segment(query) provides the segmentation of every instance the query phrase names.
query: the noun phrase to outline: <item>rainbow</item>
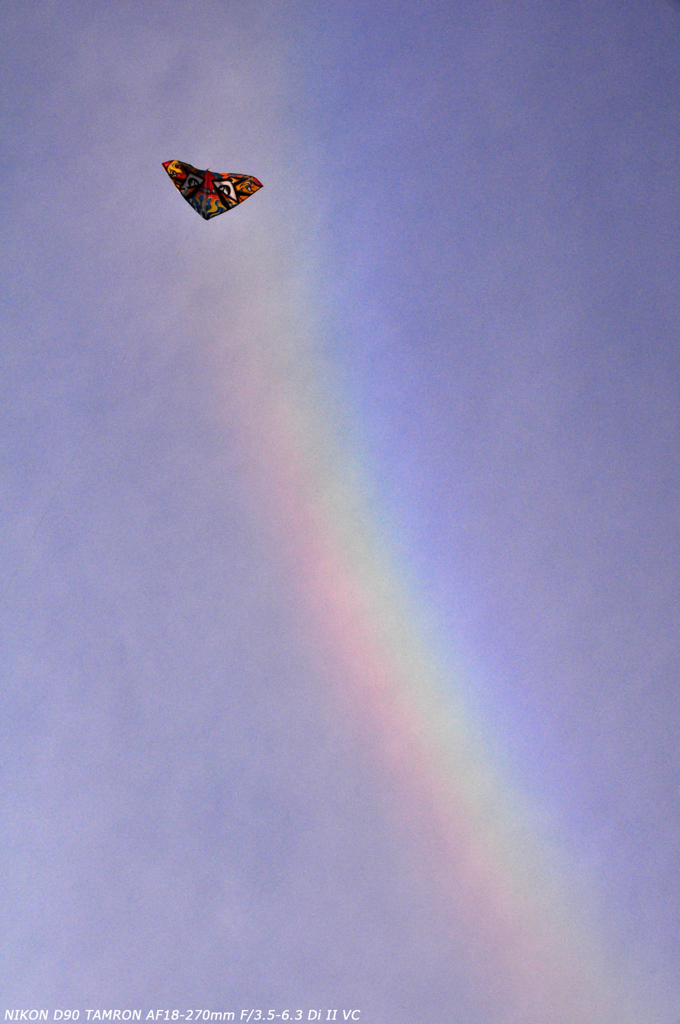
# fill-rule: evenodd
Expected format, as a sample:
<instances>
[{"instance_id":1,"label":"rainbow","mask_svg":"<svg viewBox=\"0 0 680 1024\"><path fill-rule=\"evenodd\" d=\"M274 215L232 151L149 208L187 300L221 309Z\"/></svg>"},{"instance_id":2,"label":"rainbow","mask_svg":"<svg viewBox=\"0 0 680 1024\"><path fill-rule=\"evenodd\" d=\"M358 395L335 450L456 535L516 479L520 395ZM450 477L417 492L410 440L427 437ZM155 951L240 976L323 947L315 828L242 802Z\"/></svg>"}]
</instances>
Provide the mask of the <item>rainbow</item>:
<instances>
[{"instance_id":1,"label":"rainbow","mask_svg":"<svg viewBox=\"0 0 680 1024\"><path fill-rule=\"evenodd\" d=\"M248 265L249 288L230 329L229 350L239 352L238 386L229 390L250 460L250 476L260 510L262 526L285 569L308 627L311 644L332 660L337 687L331 698L353 715L356 726L372 736L377 770L391 777L406 830L426 822L429 836L435 836L424 855L424 868L435 877L442 902L464 929L486 979L492 963L508 1020L529 1024L622 1024L642 1019L617 981L603 941L578 900L586 897L529 805L512 788L492 758L481 727L464 701L459 684L431 638L427 613L396 562L369 487L342 432L342 396L313 346L314 327L304 323L304 291L283 274L272 292L271 254L276 242L264 234L255 240L253 262ZM266 269L258 270L257 249Z\"/></svg>"}]
</instances>

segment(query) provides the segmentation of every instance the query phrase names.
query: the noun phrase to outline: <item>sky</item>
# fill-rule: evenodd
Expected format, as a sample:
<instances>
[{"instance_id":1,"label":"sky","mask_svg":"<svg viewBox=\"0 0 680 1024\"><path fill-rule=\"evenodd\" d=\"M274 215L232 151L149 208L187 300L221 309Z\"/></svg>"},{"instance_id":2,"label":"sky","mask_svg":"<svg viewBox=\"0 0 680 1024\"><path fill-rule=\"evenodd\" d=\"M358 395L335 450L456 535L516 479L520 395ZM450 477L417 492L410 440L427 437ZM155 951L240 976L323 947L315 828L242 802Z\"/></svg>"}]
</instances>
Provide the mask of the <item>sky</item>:
<instances>
[{"instance_id":1,"label":"sky","mask_svg":"<svg viewBox=\"0 0 680 1024\"><path fill-rule=\"evenodd\" d=\"M106 1010L243 1012L318 1021L357 1011L363 1024L667 1024L680 1021L680 835L679 752L680 238L680 6L660 0L498 0L344 2L28 2L0 14L3 193L0 325L1 1010ZM160 165L170 159L258 176L264 188L229 214L204 223L182 199Z\"/></svg>"}]
</instances>

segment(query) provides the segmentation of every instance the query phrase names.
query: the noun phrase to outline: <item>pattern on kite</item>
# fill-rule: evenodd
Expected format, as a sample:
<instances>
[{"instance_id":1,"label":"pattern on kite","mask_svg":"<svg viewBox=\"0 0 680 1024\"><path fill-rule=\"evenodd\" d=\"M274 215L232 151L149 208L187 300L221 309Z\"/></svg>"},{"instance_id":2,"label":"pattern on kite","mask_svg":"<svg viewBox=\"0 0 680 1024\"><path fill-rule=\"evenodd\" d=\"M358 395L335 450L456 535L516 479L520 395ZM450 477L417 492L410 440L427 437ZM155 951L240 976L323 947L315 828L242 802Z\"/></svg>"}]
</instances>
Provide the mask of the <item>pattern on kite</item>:
<instances>
[{"instance_id":1,"label":"pattern on kite","mask_svg":"<svg viewBox=\"0 0 680 1024\"><path fill-rule=\"evenodd\" d=\"M189 164L174 160L162 164L178 189L187 201L204 219L208 220L225 212L242 202L262 187L261 182L255 177L236 173L222 174L196 168Z\"/></svg>"}]
</instances>

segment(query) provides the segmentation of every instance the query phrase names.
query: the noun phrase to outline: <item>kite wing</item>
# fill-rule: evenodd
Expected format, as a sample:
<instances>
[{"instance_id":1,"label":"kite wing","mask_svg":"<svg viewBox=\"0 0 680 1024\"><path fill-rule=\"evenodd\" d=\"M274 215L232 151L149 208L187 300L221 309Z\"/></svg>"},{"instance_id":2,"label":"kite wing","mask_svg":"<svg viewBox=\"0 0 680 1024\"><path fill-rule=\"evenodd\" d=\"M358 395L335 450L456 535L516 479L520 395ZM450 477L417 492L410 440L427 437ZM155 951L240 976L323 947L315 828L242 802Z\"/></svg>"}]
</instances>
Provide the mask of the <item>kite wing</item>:
<instances>
[{"instance_id":1,"label":"kite wing","mask_svg":"<svg viewBox=\"0 0 680 1024\"><path fill-rule=\"evenodd\" d=\"M178 189L187 201L204 219L208 220L225 212L242 202L262 187L261 181L252 176L234 173L222 174L196 168L189 164L174 160L162 164Z\"/></svg>"}]
</instances>

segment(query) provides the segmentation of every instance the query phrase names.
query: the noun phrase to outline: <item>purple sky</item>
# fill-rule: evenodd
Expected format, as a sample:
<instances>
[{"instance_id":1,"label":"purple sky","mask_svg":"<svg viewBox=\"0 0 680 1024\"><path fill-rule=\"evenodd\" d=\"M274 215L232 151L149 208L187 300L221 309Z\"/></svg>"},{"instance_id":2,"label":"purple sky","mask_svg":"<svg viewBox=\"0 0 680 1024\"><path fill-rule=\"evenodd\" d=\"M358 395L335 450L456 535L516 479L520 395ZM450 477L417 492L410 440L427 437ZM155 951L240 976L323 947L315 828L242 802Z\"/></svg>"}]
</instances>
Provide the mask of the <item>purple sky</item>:
<instances>
[{"instance_id":1,"label":"purple sky","mask_svg":"<svg viewBox=\"0 0 680 1024\"><path fill-rule=\"evenodd\" d=\"M613 967L645 1010L635 1024L676 1024L680 1016L679 582L680 402L680 141L680 7L655 0L422 3L265 3L184 5L171 3L29 3L2 14L3 264L0 360L0 661L3 677L0 1014L12 1007L276 1008L360 1007L365 1024L587 1024L558 996L550 1014L511 1002L494 959L483 961L440 896L441 882L429 859L428 814L404 830L398 782L377 770L376 739L342 700L343 674L309 630L283 537L260 501L247 423L265 421L277 382L324 376L330 429L358 471L382 535L431 624L432 655L466 667L457 685L507 786L516 789L570 867L573 891ZM160 166L171 158L256 175L266 186L244 206L205 225L179 197ZM244 387L259 345L263 351L261 392Z\"/></svg>"}]
</instances>

